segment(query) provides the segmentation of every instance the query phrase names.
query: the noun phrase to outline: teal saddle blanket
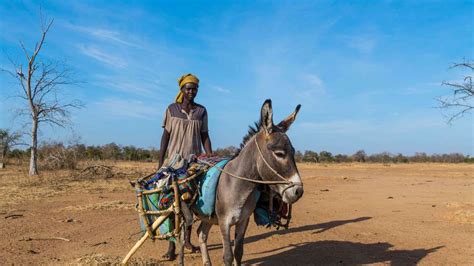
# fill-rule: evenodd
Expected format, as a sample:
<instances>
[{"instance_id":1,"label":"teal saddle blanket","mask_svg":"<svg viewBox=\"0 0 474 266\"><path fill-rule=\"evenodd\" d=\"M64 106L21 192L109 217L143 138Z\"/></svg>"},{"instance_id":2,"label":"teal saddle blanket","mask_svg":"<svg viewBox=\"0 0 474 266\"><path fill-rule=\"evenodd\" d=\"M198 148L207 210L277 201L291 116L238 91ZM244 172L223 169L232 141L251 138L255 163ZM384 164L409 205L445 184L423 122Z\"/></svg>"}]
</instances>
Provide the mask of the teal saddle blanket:
<instances>
[{"instance_id":1,"label":"teal saddle blanket","mask_svg":"<svg viewBox=\"0 0 474 266\"><path fill-rule=\"evenodd\" d=\"M193 206L194 211L195 211L201 215L210 217L214 214L215 208L217 187L221 172L217 167L222 168L227 164L229 160L224 159L209 169L205 175L199 179L199 187L198 185L199 194L195 204ZM273 212L267 208L268 206L267 202L264 202L264 197L261 197L262 193L261 191L257 190L256 199L258 203L256 208L254 212L254 219L256 224L260 226L264 226L268 227L275 224L275 216Z\"/></svg>"},{"instance_id":2,"label":"teal saddle blanket","mask_svg":"<svg viewBox=\"0 0 474 266\"><path fill-rule=\"evenodd\" d=\"M221 172L217 167L222 168L227 164L229 160L224 159L209 169L205 175L199 179L198 193L199 193L198 197L195 204L193 206L194 211L195 211L201 215L210 217L214 214L216 201L216 197L217 187ZM264 203L261 191L257 190L256 199L258 203L256 208L254 212L254 219L257 225L269 227L269 226L274 224L275 220L271 210L268 209L268 204Z\"/></svg>"},{"instance_id":3,"label":"teal saddle blanket","mask_svg":"<svg viewBox=\"0 0 474 266\"><path fill-rule=\"evenodd\" d=\"M221 172L217 167L222 168L226 165L229 160L228 159L224 159L208 170L206 174L202 176L199 180L198 192L199 194L196 202L193 207L194 211L195 211L201 215L210 217L214 213L216 198L216 194L217 186Z\"/></svg>"}]
</instances>

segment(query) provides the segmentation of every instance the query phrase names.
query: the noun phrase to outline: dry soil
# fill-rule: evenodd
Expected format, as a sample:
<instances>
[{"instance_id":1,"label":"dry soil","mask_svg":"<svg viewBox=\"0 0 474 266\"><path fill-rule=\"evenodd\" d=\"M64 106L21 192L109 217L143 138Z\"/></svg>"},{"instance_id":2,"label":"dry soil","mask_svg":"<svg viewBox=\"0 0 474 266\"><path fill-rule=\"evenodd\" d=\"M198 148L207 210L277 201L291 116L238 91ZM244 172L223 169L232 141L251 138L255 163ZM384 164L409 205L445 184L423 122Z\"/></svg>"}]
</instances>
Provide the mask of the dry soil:
<instances>
[{"instance_id":1,"label":"dry soil","mask_svg":"<svg viewBox=\"0 0 474 266\"><path fill-rule=\"evenodd\" d=\"M299 169L303 178L305 190L304 195L294 206L293 219L289 230L279 230L257 227L252 220L246 235L244 260L245 264L282 265L388 264L399 265L463 265L474 264L474 199L473 195L474 165L462 164L401 164L397 165L367 164L300 164ZM40 177L27 177L23 166L11 166L0 171L0 264L117 264L139 238L138 215L134 209L135 199L134 193L126 180L132 175L119 174L112 178L91 177L87 179L81 178L71 178L70 172L43 172ZM132 262L140 264L171 264L160 260L168 245L163 241L147 241L135 255ZM222 249L218 227L213 227L209 241L211 259L216 265L221 264ZM137 168L144 173L154 170L154 164L136 163L116 163L115 167L125 173ZM200 255L186 254L186 264L201 264ZM193 243L197 245L197 237L193 231Z\"/></svg>"}]
</instances>

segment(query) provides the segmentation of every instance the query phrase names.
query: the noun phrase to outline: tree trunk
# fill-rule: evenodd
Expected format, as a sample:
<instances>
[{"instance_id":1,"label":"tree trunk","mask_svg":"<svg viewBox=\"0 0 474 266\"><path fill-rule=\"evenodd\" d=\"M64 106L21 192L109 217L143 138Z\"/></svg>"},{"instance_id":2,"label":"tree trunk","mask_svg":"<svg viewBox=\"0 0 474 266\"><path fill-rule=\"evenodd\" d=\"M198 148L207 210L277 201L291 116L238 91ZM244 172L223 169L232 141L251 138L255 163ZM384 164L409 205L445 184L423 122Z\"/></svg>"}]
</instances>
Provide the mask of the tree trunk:
<instances>
[{"instance_id":1,"label":"tree trunk","mask_svg":"<svg viewBox=\"0 0 474 266\"><path fill-rule=\"evenodd\" d=\"M1 169L5 168L5 164L7 149L7 145L1 145L0 143L0 148L2 152L1 151L0 158L1 156L0 161L0 169Z\"/></svg>"},{"instance_id":2,"label":"tree trunk","mask_svg":"<svg viewBox=\"0 0 474 266\"><path fill-rule=\"evenodd\" d=\"M5 145L1 143L0 144L0 149L2 152L0 154L0 169L6 168L5 167L5 158L7 158L7 149L6 145Z\"/></svg>"},{"instance_id":3,"label":"tree trunk","mask_svg":"<svg viewBox=\"0 0 474 266\"><path fill-rule=\"evenodd\" d=\"M32 136L31 150L30 163L29 174L30 176L34 175L38 175L37 164L37 135L38 123L38 119L34 117L32 122L32 133L31 138Z\"/></svg>"}]
</instances>

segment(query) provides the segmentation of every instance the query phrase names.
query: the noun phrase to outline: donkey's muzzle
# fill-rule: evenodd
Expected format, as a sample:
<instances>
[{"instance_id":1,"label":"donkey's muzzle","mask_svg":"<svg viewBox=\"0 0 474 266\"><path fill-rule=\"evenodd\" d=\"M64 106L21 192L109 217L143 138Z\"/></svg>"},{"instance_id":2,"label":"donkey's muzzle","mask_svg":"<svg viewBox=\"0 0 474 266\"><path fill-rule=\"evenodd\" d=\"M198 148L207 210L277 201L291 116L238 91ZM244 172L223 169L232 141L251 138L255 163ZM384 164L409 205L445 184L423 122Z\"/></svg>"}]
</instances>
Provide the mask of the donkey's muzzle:
<instances>
[{"instance_id":1,"label":"donkey's muzzle","mask_svg":"<svg viewBox=\"0 0 474 266\"><path fill-rule=\"evenodd\" d=\"M293 185L293 186L285 190L282 196L282 198L285 203L292 204L302 197L304 190L302 185Z\"/></svg>"}]
</instances>

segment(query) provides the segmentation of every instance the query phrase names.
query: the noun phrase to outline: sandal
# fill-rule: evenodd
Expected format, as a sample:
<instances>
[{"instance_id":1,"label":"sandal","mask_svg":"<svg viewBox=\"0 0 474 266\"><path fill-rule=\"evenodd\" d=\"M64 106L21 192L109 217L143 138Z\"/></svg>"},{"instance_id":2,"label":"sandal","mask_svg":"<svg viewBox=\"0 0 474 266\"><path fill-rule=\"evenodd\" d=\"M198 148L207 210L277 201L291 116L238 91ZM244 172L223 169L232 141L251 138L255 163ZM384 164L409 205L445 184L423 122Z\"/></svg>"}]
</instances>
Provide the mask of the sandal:
<instances>
[{"instance_id":1,"label":"sandal","mask_svg":"<svg viewBox=\"0 0 474 266\"><path fill-rule=\"evenodd\" d=\"M193 254L194 253L200 253L200 248L195 246L191 245L191 247L185 245L185 247L184 247L186 251L188 251Z\"/></svg>"},{"instance_id":2,"label":"sandal","mask_svg":"<svg viewBox=\"0 0 474 266\"><path fill-rule=\"evenodd\" d=\"M176 254L172 253L167 253L169 252L165 253L166 254L162 255L162 259L169 261L174 261L176 258Z\"/></svg>"}]
</instances>

